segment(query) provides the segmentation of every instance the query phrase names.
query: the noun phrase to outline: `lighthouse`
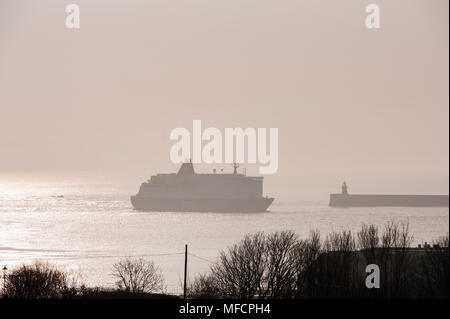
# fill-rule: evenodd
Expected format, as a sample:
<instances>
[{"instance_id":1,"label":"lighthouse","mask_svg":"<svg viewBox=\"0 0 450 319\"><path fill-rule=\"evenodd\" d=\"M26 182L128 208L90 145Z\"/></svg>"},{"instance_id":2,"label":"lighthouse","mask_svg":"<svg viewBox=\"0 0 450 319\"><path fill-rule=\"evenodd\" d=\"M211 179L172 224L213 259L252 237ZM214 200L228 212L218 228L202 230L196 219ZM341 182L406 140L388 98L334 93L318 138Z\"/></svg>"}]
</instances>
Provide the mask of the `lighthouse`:
<instances>
[{"instance_id":1,"label":"lighthouse","mask_svg":"<svg viewBox=\"0 0 450 319\"><path fill-rule=\"evenodd\" d=\"M346 182L344 181L342 185L342 194L344 195L348 195L348 190Z\"/></svg>"}]
</instances>

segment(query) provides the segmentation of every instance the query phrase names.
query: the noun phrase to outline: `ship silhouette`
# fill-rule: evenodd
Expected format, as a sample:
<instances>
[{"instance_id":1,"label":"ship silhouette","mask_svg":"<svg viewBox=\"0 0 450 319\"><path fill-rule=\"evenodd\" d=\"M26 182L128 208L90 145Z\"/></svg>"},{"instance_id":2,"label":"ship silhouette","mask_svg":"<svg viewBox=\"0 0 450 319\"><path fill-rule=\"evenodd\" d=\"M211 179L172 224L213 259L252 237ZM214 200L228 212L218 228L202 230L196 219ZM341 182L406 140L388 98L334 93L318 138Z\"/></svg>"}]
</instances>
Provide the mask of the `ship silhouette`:
<instances>
[{"instance_id":1,"label":"ship silhouette","mask_svg":"<svg viewBox=\"0 0 450 319\"><path fill-rule=\"evenodd\" d=\"M263 197L263 177L257 176L248 176L237 172L238 165L234 164L234 173L217 174L215 169L212 174L199 174L195 172L192 162L182 163L178 173L152 175L147 182L142 183L138 192L135 196L131 196L131 203L136 210L145 211L200 212L263 212L267 210L275 198Z\"/></svg>"}]
</instances>

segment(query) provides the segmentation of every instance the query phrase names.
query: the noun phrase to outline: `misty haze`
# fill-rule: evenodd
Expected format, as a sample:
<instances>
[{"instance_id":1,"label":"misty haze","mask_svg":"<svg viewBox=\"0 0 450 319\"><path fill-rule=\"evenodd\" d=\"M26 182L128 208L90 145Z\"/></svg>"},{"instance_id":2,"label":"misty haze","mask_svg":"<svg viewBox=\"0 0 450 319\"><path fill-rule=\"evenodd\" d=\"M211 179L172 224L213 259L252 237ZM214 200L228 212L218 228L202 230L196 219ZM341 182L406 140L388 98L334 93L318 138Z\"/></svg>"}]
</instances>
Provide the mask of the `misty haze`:
<instances>
[{"instance_id":1,"label":"misty haze","mask_svg":"<svg viewBox=\"0 0 450 319\"><path fill-rule=\"evenodd\" d=\"M370 249L398 249L399 243L383 246L392 229L408 233L402 247L413 252L412 259L448 250L449 214L449 2L444 0L377 0L381 15L380 29L368 29L365 24L367 1L230 0L226 1L141 1L73 0L80 8L80 28L67 28L65 5L62 1L2 0L0 4L0 267L5 267L3 294L12 291L14 271L38 261L79 274L80 281L88 286L130 292L123 270L136 264L153 272L152 288L138 293L156 292L175 296L202 291L202 279L212 279L236 243L260 243L265 247L287 237L293 245L319 245L314 271L327 264L331 252L344 250L330 248L338 233L355 244L345 248L358 254L352 262L359 271L366 247L358 242L369 230L380 235L379 245ZM228 156L226 128L255 128L254 148L246 138L244 161ZM293 298L338 297L305 288L306 284L279 296L270 291L256 291L248 295L228 291L212 297L254 298L264 296ZM201 137L196 147L194 120L201 120L201 129L214 128L221 132L220 153L201 153L209 140ZM178 141L170 133L178 127L190 131L189 154L175 149L178 161L171 160L171 150ZM266 152L261 152L259 128L266 128ZM391 298L415 296L383 291L379 296ZM368 296L351 291L346 296ZM315 242L314 233L323 236ZM34 269L45 270L41 263Z\"/></svg>"}]
</instances>

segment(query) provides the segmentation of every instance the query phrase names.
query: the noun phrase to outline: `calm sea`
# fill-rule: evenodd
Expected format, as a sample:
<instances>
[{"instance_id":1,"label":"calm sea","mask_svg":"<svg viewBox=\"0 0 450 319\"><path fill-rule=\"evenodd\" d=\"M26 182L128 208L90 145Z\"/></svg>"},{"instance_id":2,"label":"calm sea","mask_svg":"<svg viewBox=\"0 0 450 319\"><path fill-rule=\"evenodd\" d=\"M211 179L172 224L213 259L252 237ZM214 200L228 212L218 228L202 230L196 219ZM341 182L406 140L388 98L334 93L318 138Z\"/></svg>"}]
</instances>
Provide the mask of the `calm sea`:
<instances>
[{"instance_id":1,"label":"calm sea","mask_svg":"<svg viewBox=\"0 0 450 319\"><path fill-rule=\"evenodd\" d=\"M184 245L189 244L188 273L190 279L199 273L206 272L221 250L241 239L245 234L260 231L269 232L281 230L293 230L301 237L307 237L311 230L319 229L324 237L329 232L345 229L358 230L362 223L371 223L382 226L388 221L409 222L411 232L414 236L414 246L425 241L429 242L449 232L449 208L362 208L340 209L328 207L328 194L324 193L323 199L316 201L297 200L295 196L277 196L276 190L271 190L277 198L268 212L255 214L139 212L133 210L128 197L137 191L139 183L119 183L105 179L72 179L68 182L60 179L14 177L10 178L0 178L0 266L11 268L22 263L30 263L36 260L48 261L80 275L82 281L92 286L111 286L115 284L111 272L113 263L125 257L141 257L151 259L163 270L168 293L180 293L182 284L184 265Z\"/></svg>"}]
</instances>

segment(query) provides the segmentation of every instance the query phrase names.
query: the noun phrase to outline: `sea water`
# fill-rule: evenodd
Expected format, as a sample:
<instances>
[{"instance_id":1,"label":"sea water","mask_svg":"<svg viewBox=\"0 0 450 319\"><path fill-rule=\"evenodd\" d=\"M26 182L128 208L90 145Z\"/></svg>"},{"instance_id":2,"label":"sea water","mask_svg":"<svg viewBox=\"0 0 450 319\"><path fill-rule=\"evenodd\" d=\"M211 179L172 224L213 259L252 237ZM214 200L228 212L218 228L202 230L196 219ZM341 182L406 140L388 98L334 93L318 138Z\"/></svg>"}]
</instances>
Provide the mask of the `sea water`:
<instances>
[{"instance_id":1,"label":"sea water","mask_svg":"<svg viewBox=\"0 0 450 319\"><path fill-rule=\"evenodd\" d=\"M387 221L408 222L415 245L432 240L449 233L449 207L439 208L328 208L328 194L324 192L323 197L316 200L309 200L302 196L302 189L292 190L288 193L275 187L270 188L270 195L276 198L269 211L262 213L199 213L177 212L140 212L133 210L129 197L137 192L139 181L123 182L106 178L50 178L43 176L21 176L0 177L0 267L6 266L10 269L23 263L31 263L36 260L46 261L78 275L81 281L90 286L114 287L112 267L115 262L126 257L140 257L154 261L161 269L165 278L168 293L181 293L184 268L184 247L188 244L188 278L193 279L196 275L206 272L222 250L242 239L245 234L261 231L270 232L293 229L300 237L307 237L311 230L319 230L324 238L329 232L349 229L355 232L365 223L372 223L382 227Z\"/></svg>"}]
</instances>

